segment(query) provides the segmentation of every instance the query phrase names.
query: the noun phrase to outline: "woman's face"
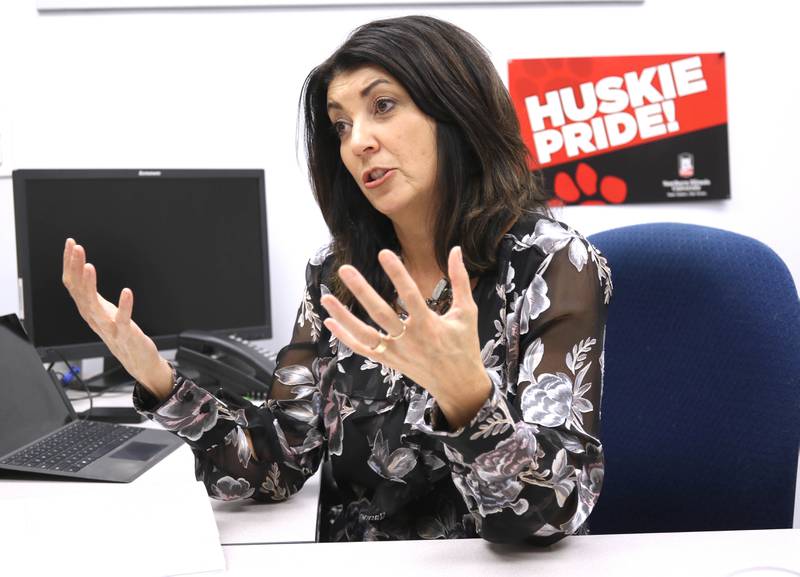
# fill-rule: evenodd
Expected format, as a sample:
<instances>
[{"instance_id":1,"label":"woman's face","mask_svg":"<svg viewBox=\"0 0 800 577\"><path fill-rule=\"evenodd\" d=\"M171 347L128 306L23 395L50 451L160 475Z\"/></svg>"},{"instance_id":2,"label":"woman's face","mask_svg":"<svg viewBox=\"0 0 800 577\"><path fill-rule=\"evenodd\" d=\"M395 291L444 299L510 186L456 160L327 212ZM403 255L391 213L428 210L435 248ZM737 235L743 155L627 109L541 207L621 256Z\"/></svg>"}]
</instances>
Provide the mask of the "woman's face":
<instances>
[{"instance_id":1,"label":"woman's face","mask_svg":"<svg viewBox=\"0 0 800 577\"><path fill-rule=\"evenodd\" d=\"M416 219L425 219L431 215L437 169L436 123L420 110L400 83L380 67L366 66L355 70L336 75L330 83L327 96L329 117L340 139L340 154L343 162L365 196L376 209L394 221L412 222Z\"/></svg>"}]
</instances>

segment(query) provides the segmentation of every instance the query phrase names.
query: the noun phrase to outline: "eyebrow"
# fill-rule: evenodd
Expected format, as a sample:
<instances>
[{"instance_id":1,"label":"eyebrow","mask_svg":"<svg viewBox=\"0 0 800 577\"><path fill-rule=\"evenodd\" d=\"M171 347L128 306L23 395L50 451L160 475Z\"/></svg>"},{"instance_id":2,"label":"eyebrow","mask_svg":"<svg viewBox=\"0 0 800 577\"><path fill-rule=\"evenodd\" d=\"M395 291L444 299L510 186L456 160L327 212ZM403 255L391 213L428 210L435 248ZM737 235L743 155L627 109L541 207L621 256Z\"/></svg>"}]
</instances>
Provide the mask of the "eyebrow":
<instances>
[{"instance_id":1,"label":"eyebrow","mask_svg":"<svg viewBox=\"0 0 800 577\"><path fill-rule=\"evenodd\" d=\"M390 80L383 78L379 78L369 83L365 88L360 91L360 96L362 99L368 96L371 91L378 85L386 83L386 84L390 84ZM327 108L328 110L335 109L341 110L342 106L335 101L328 101Z\"/></svg>"}]
</instances>

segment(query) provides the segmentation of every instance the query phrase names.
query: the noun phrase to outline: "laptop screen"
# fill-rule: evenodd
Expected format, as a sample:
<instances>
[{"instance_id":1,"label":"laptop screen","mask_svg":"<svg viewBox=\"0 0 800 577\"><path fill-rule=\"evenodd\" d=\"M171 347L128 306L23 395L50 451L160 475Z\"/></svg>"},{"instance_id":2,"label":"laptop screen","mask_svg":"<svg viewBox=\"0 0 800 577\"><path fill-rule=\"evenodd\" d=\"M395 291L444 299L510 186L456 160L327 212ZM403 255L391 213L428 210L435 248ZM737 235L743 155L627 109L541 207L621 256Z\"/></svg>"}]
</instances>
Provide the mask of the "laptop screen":
<instances>
[{"instance_id":1,"label":"laptop screen","mask_svg":"<svg viewBox=\"0 0 800 577\"><path fill-rule=\"evenodd\" d=\"M40 357L28 339L16 315L0 316L0 455L4 455L55 430L71 420L71 414L63 397L44 368Z\"/></svg>"}]
</instances>

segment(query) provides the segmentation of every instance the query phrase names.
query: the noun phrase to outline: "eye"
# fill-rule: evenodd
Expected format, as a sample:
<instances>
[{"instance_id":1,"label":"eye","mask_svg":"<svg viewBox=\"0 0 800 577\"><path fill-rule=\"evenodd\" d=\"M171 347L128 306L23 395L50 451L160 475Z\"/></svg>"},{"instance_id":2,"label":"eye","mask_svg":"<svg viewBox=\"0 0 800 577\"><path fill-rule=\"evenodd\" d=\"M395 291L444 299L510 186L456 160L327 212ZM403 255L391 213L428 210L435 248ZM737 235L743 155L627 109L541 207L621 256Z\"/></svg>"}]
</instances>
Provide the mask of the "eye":
<instances>
[{"instance_id":1,"label":"eye","mask_svg":"<svg viewBox=\"0 0 800 577\"><path fill-rule=\"evenodd\" d=\"M384 114L390 112L394 107L396 103L392 99L388 98L380 98L375 101L374 107L376 112L380 114Z\"/></svg>"},{"instance_id":2,"label":"eye","mask_svg":"<svg viewBox=\"0 0 800 577\"><path fill-rule=\"evenodd\" d=\"M337 120L332 123L333 130L337 136L341 139L346 135L349 129L349 124L342 120Z\"/></svg>"}]
</instances>

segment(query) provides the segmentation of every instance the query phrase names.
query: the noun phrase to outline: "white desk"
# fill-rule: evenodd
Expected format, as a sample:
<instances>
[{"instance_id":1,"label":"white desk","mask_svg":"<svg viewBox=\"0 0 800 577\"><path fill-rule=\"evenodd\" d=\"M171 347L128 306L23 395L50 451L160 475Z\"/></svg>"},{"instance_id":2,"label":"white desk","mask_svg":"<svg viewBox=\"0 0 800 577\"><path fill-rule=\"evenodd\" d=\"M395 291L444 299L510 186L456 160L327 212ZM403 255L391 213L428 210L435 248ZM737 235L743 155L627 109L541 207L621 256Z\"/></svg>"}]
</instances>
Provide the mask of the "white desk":
<instances>
[{"instance_id":1,"label":"white desk","mask_svg":"<svg viewBox=\"0 0 800 577\"><path fill-rule=\"evenodd\" d=\"M312 477L297 494L282 504L261 504L254 501L226 502L210 499L194 477L194 458L188 445L184 444L130 483L100 483L43 476L0 478L0 550L5 552L0 567L0 574L27 576L57 574L97 576L154 577L223 566L223 553L217 544L252 543L314 543L319 491L319 475ZM95 398L95 406L130 406L130 390ZM88 409L88 401L74 401L77 410ZM146 421L141 426L158 427L156 423ZM192 529L181 531L181 524Z\"/></svg>"},{"instance_id":2,"label":"white desk","mask_svg":"<svg viewBox=\"0 0 800 577\"><path fill-rule=\"evenodd\" d=\"M328 577L369 575L415 577L434 575L461 577L509 577L524 576L573 577L786 577L800 575L800 529L778 530L581 536L569 537L548 548L497 545L478 540L379 542L375 543L240 545L223 547L227 568L227 572L203 574L236 577L259 575L322 575Z\"/></svg>"},{"instance_id":3,"label":"white desk","mask_svg":"<svg viewBox=\"0 0 800 577\"><path fill-rule=\"evenodd\" d=\"M285 504L264 505L248 501L227 503L212 501L227 567L225 572L196 574L202 576L226 576L318 574L327 577L369 575L415 577L436 574L461 577L514 577L518 575L644 577L733 577L775 577L800 576L800 530L678 533L570 537L548 548L494 545L478 539L428 542L423 541L329 544L313 544L319 483L316 478ZM138 489L164 490L194 479L193 457L187 445L173 453L134 482ZM67 491L68 484L52 481L28 482L0 482L1 489L26 497L53 491ZM118 397L101 398L99 405L119 404L130 397L128 392ZM109 526L121 521L109 510ZM69 520L54 519L61 524L68 530ZM145 562L145 556L133 562Z\"/></svg>"},{"instance_id":4,"label":"white desk","mask_svg":"<svg viewBox=\"0 0 800 577\"><path fill-rule=\"evenodd\" d=\"M251 500L225 502L209 498L219 532L221 545L257 543L298 543L315 541L318 503L320 488L320 476L318 472L306 482L301 490L286 502L273 504L256 502ZM167 483L194 481L194 459L188 445L184 445L133 482L162 487ZM95 406L131 406L131 390L106 393L94 400ZM72 402L78 412L88 408L88 400ZM154 428L159 425L148 421L140 425Z\"/></svg>"},{"instance_id":5,"label":"white desk","mask_svg":"<svg viewBox=\"0 0 800 577\"><path fill-rule=\"evenodd\" d=\"M301 490L287 501L280 503L258 503L252 500L224 502L212 499L211 504L219 532L221 545L279 543L314 543L316 536L316 526L320 485L320 476L319 472L306 481Z\"/></svg>"}]
</instances>

